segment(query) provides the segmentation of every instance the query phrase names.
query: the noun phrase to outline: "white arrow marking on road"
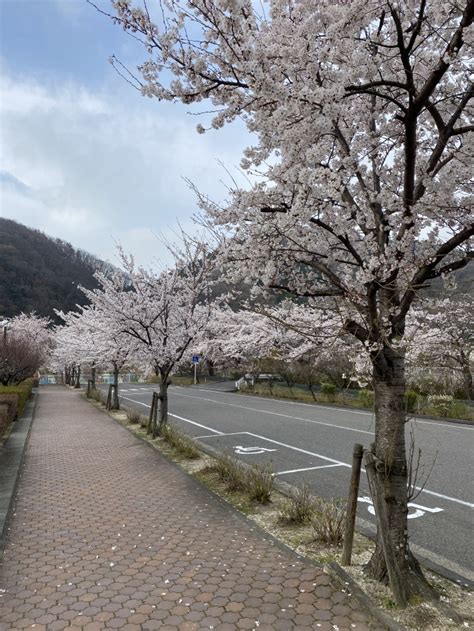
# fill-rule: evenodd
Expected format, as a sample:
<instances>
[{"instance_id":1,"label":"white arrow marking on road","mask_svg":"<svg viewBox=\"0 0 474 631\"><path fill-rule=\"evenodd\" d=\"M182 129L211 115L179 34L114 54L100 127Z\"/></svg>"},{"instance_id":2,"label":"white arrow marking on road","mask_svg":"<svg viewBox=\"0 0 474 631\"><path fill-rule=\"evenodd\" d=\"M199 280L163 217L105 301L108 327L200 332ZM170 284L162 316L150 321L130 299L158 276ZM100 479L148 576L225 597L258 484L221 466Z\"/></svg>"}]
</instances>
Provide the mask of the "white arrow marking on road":
<instances>
[{"instance_id":1,"label":"white arrow marking on road","mask_svg":"<svg viewBox=\"0 0 474 631\"><path fill-rule=\"evenodd\" d=\"M275 449L269 449L261 447L252 447L234 446L235 452L235 453L245 455L254 455L261 454L265 452L271 452L278 451Z\"/></svg>"}]
</instances>

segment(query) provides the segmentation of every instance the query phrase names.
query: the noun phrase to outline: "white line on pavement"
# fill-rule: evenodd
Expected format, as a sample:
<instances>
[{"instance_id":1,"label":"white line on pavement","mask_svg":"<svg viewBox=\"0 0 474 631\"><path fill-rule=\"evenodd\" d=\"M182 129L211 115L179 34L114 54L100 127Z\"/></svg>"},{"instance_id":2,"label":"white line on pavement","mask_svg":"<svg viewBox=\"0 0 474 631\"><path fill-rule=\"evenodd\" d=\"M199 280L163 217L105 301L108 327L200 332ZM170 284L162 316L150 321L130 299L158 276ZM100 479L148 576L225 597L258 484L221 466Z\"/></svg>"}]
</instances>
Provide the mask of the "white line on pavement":
<instances>
[{"instance_id":1,"label":"white line on pavement","mask_svg":"<svg viewBox=\"0 0 474 631\"><path fill-rule=\"evenodd\" d=\"M350 464L344 463L334 459L330 458L277 441L249 432L238 432L235 434L243 434L245 433L252 436L303 453L317 457L327 461L332 462L344 467L351 468ZM474 504L457 498L432 491L422 487L416 486L415 488L423 493L429 494L470 508L474 508ZM224 436L224 433L209 427L200 424L185 418L170 414L170 416L174 416L179 419L201 427L215 434ZM125 397L120 397L148 408L152 407L151 406L141 402ZM200 397L191 397L187 395L180 395L183 396L187 396L187 398L202 398ZM255 409L255 411L261 412L262 410ZM281 416L286 416L276 413L272 413ZM205 400L214 401L211 399L202 399ZM342 427L337 425L333 427ZM234 407L242 407L236 405ZM364 469L361 470L365 473ZM305 419L300 419L304 421ZM293 418L297 417L289 417ZM363 430L355 430L359 431Z\"/></svg>"},{"instance_id":2,"label":"white line on pavement","mask_svg":"<svg viewBox=\"0 0 474 631\"><path fill-rule=\"evenodd\" d=\"M222 432L219 431L196 422L174 414L168 413L168 415L194 425L202 428L215 434L222 435ZM119 398L133 402L148 408L151 408L151 406L147 404L135 400L127 397L122 396Z\"/></svg>"},{"instance_id":3,"label":"white line on pavement","mask_svg":"<svg viewBox=\"0 0 474 631\"><path fill-rule=\"evenodd\" d=\"M230 433L220 433L221 436L232 436L246 434L249 432L232 432ZM207 435L197 436L193 438L198 439L211 438L216 436L213 434L211 435ZM217 430L212 430L215 431Z\"/></svg>"},{"instance_id":4,"label":"white line on pavement","mask_svg":"<svg viewBox=\"0 0 474 631\"><path fill-rule=\"evenodd\" d=\"M375 433L373 432L335 424L312 420L266 410L244 406L236 404L225 402L203 397L197 397L190 395L186 395L179 393L173 393L177 396L211 402L223 405L260 413L306 422L308 423L321 425L346 430L372 435Z\"/></svg>"},{"instance_id":5,"label":"white line on pavement","mask_svg":"<svg viewBox=\"0 0 474 631\"><path fill-rule=\"evenodd\" d=\"M226 435L217 430L215 430L211 428L196 422L174 414L168 413L169 416L176 418L196 426L200 427L209 431L214 432L214 434L223 436Z\"/></svg>"},{"instance_id":6,"label":"white line on pavement","mask_svg":"<svg viewBox=\"0 0 474 631\"><path fill-rule=\"evenodd\" d=\"M337 464L331 464L327 465L323 465L314 467L303 468L299 469L289 470L277 472L273 475L283 475L287 474L303 472L321 469L323 469L342 466L343 465Z\"/></svg>"},{"instance_id":7,"label":"white line on pavement","mask_svg":"<svg viewBox=\"0 0 474 631\"><path fill-rule=\"evenodd\" d=\"M122 395L120 395L119 398L122 399L130 401L138 404L148 408L151 408L151 406L145 403L138 401L135 400L128 397L126 397Z\"/></svg>"},{"instance_id":8,"label":"white line on pavement","mask_svg":"<svg viewBox=\"0 0 474 631\"><path fill-rule=\"evenodd\" d=\"M295 451L316 457L329 462L334 463L340 466L351 468L351 465L342 462L319 454L312 452L293 446L271 439L250 432L246 432L247 434L256 438L282 446Z\"/></svg>"},{"instance_id":9,"label":"white line on pavement","mask_svg":"<svg viewBox=\"0 0 474 631\"><path fill-rule=\"evenodd\" d=\"M239 397L245 397L249 399L255 399L275 401L289 405L300 406L316 409L323 409L332 411L347 412L351 414L356 414L374 417L374 412L335 406L326 406L314 403L307 403L282 399L268 399L268 397L259 397L255 395L238 394ZM434 421L423 420L419 417L413 417L408 420L413 422L451 429L460 430L474 431L474 427L463 424L450 423L450 424ZM207 392L213 392L227 396L232 393L215 390L206 389ZM353 431L358 431L363 432L363 430L356 430L353 428L346 428L335 424L334 427L340 427L343 429L349 429ZM205 399L202 397L190 397L211 401L213 399ZM186 389L183 387L179 386L175 386L175 388ZM232 405L238 407L236 404L225 403L227 405ZM218 403L224 403L219 401L213 401ZM374 432L365 432L369 434ZM307 421L315 423L315 421Z\"/></svg>"},{"instance_id":10,"label":"white line on pavement","mask_svg":"<svg viewBox=\"0 0 474 631\"><path fill-rule=\"evenodd\" d=\"M471 503L446 495L435 492L422 487L416 486L415 488L423 492L440 498L460 504L471 508L474 508L474 503Z\"/></svg>"}]
</instances>

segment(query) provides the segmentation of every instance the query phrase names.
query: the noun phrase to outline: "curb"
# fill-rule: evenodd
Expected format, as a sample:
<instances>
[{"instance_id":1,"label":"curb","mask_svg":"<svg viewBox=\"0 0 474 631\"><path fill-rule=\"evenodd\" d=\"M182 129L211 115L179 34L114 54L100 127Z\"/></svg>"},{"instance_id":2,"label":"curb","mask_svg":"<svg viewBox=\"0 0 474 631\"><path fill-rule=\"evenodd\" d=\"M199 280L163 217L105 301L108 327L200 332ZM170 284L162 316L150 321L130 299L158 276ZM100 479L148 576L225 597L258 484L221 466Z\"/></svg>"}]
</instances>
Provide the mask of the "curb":
<instances>
[{"instance_id":1,"label":"curb","mask_svg":"<svg viewBox=\"0 0 474 631\"><path fill-rule=\"evenodd\" d=\"M32 390L32 397L28 402L22 414L14 423L13 428L6 442L0 449L0 560L3 554L9 529L9 522L11 517L22 466L38 399L38 387Z\"/></svg>"},{"instance_id":2,"label":"curb","mask_svg":"<svg viewBox=\"0 0 474 631\"><path fill-rule=\"evenodd\" d=\"M371 615L384 625L391 631L407 631L406 627L397 622L376 605L368 595L362 589L358 584L340 565L335 562L330 562L323 567L330 576L347 586L349 586L352 593L367 610L370 611Z\"/></svg>"}]
</instances>

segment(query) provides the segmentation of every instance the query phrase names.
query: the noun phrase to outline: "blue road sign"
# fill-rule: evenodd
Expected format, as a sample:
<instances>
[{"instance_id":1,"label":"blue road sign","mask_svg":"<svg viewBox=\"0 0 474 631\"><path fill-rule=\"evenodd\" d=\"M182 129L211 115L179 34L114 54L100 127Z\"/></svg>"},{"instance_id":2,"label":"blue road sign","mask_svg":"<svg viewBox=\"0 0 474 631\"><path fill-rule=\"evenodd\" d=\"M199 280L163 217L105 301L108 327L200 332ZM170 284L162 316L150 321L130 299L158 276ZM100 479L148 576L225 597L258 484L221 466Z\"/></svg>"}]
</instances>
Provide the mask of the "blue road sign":
<instances>
[{"instance_id":1,"label":"blue road sign","mask_svg":"<svg viewBox=\"0 0 474 631\"><path fill-rule=\"evenodd\" d=\"M199 355L193 355L192 358L192 363L195 364L199 364L201 360L201 356Z\"/></svg>"}]
</instances>

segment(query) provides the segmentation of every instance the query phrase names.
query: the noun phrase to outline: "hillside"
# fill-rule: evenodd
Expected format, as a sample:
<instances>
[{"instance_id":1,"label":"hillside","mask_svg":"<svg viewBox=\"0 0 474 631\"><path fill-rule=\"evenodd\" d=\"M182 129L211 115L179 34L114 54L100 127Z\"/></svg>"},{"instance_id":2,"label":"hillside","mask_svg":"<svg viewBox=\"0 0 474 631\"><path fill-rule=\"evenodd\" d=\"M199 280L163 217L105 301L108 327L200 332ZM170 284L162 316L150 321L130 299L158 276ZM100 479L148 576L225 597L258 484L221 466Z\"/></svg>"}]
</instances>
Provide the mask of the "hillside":
<instances>
[{"instance_id":1,"label":"hillside","mask_svg":"<svg viewBox=\"0 0 474 631\"><path fill-rule=\"evenodd\" d=\"M93 288L98 285L92 275L96 269L107 269L109 265L85 252L75 249L67 242L49 237L41 232L27 227L12 220L0 218L0 316L10 317L22 312L36 311L39 315L54 318L54 308L66 311L74 309L76 304L84 304L86 297L78 290L77 285Z\"/></svg>"}]
</instances>

